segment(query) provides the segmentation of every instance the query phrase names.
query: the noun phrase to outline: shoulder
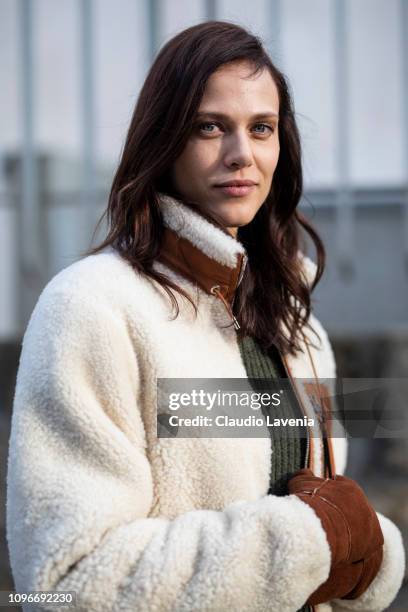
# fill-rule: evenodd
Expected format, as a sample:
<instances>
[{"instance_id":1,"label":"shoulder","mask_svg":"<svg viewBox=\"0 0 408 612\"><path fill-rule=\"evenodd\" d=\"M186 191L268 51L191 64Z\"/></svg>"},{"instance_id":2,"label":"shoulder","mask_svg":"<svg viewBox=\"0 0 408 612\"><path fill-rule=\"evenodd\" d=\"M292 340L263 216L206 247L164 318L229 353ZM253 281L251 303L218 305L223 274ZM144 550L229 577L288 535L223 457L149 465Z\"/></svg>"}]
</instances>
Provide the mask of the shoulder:
<instances>
[{"instance_id":1,"label":"shoulder","mask_svg":"<svg viewBox=\"0 0 408 612\"><path fill-rule=\"evenodd\" d=\"M100 297L109 292L113 284L117 289L130 280L134 280L135 276L135 272L128 263L116 252L111 249L107 251L85 257L66 267L53 277L44 288L40 296L40 300L49 300L60 294L79 295L83 294L83 296L92 295L96 292Z\"/></svg>"},{"instance_id":2,"label":"shoulder","mask_svg":"<svg viewBox=\"0 0 408 612\"><path fill-rule=\"evenodd\" d=\"M309 324L311 329L305 330L305 334L310 342L310 349L313 353L314 359L317 360L318 368L321 376L325 378L336 378L336 363L333 348L328 334L317 317L312 313L309 319Z\"/></svg>"},{"instance_id":3,"label":"shoulder","mask_svg":"<svg viewBox=\"0 0 408 612\"><path fill-rule=\"evenodd\" d=\"M151 282L143 275L132 268L130 264L113 249L93 255L88 256L68 266L53 277L45 287L39 297L36 308L48 308L60 305L68 308L81 305L85 308L91 304L119 309L124 308L128 302L132 302L136 306L140 299L135 301L135 297L153 290Z\"/></svg>"},{"instance_id":4,"label":"shoulder","mask_svg":"<svg viewBox=\"0 0 408 612\"><path fill-rule=\"evenodd\" d=\"M151 281L136 271L116 251L111 250L88 256L70 265L58 273L50 280L41 293L31 315L25 335L25 343L31 338L45 343L45 335L56 337L61 333L61 338L67 335L86 337L108 328L117 329L126 329L129 316L136 321L143 318L143 313L150 312L157 299L155 290Z\"/></svg>"},{"instance_id":5,"label":"shoulder","mask_svg":"<svg viewBox=\"0 0 408 612\"><path fill-rule=\"evenodd\" d=\"M35 383L53 388L49 382L51 377L58 381L67 381L67 376L73 380L78 379L86 372L89 379L93 376L109 375L112 362L116 367L124 361L123 372L134 359L133 350L134 343L140 343L140 336L144 321L144 313L152 310L140 294L147 293L148 280L134 271L130 265L115 252L110 251L86 257L70 265L53 277L43 290L34 308L23 337L18 376L19 389L30 388Z\"/></svg>"}]
</instances>

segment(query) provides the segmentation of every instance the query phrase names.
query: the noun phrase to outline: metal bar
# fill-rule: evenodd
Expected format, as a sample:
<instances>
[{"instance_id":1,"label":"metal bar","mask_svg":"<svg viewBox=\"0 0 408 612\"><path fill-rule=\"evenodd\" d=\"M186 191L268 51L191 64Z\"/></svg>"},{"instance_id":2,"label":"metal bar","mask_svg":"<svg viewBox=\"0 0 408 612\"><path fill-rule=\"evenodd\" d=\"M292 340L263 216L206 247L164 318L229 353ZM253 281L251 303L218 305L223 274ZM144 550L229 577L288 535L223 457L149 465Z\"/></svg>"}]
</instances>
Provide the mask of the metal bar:
<instances>
[{"instance_id":1,"label":"metal bar","mask_svg":"<svg viewBox=\"0 0 408 612\"><path fill-rule=\"evenodd\" d=\"M397 207L402 214L406 199L406 190L402 187L389 188L385 186L384 187L360 188L353 188L352 193L355 214L361 209L373 208L379 210L383 209L387 210L391 207ZM326 188L306 189L301 200L300 205L309 210L313 209L317 211L321 209L334 211L337 204L337 190L333 187L332 189ZM57 189L47 189L45 195L50 208L52 208L71 203L79 200L81 196L81 192L76 190L64 191L60 191ZM105 202L110 192L102 187L98 187L96 191L96 197L98 201ZM0 192L0 209L7 205L10 194L10 189L6 193Z\"/></svg>"},{"instance_id":2,"label":"metal bar","mask_svg":"<svg viewBox=\"0 0 408 612\"><path fill-rule=\"evenodd\" d=\"M353 274L354 265L353 258L353 217L354 213L352 193L350 189L350 176L349 159L350 155L349 130L349 97L347 61L348 37L346 3L342 0L335 0L334 7L334 31L335 83L336 152L336 161L338 177L337 206L336 222L337 228L337 245L336 249L340 274L345 279L350 279Z\"/></svg>"},{"instance_id":3,"label":"metal bar","mask_svg":"<svg viewBox=\"0 0 408 612\"><path fill-rule=\"evenodd\" d=\"M159 48L160 43L159 38L159 20L160 8L159 4L160 0L147 0L148 25L149 31L149 50L151 62L154 59Z\"/></svg>"},{"instance_id":4,"label":"metal bar","mask_svg":"<svg viewBox=\"0 0 408 612\"><path fill-rule=\"evenodd\" d=\"M217 1L215 0L206 0L205 3L205 16L206 20L216 20L217 18Z\"/></svg>"},{"instance_id":5,"label":"metal bar","mask_svg":"<svg viewBox=\"0 0 408 612\"><path fill-rule=\"evenodd\" d=\"M405 204L404 208L403 235L404 263L406 272L408 276L408 108L407 104L408 96L408 3L404 0L400 0L400 39L402 58L402 75L403 94L402 101L403 115L402 119L403 123L402 127L403 149L403 160L405 191Z\"/></svg>"},{"instance_id":6,"label":"metal bar","mask_svg":"<svg viewBox=\"0 0 408 612\"><path fill-rule=\"evenodd\" d=\"M283 70L283 59L281 31L282 19L282 11L281 0L271 0L270 5L270 20L269 18L271 36L268 48L270 54L273 62L279 69Z\"/></svg>"},{"instance_id":7,"label":"metal bar","mask_svg":"<svg viewBox=\"0 0 408 612\"><path fill-rule=\"evenodd\" d=\"M373 207L378 209L383 208L385 209L390 206L395 205L400 207L402 212L404 203L406 198L406 191L404 187L399 187L391 188L384 186L382 187L368 187L366 188L358 187L350 189L355 215L360 208ZM335 187L331 188L317 189L310 188L305 190L301 202L305 207L317 209L323 208L334 209L338 203L338 193Z\"/></svg>"},{"instance_id":8,"label":"metal bar","mask_svg":"<svg viewBox=\"0 0 408 612\"><path fill-rule=\"evenodd\" d=\"M95 126L94 122L95 112L94 85L93 29L93 21L92 0L81 0L80 6L81 14L81 47L82 69L82 150L83 161L82 182L82 210L84 217L84 222L83 226L85 234L82 239L89 245L95 223L95 200L96 186L95 145Z\"/></svg>"},{"instance_id":9,"label":"metal bar","mask_svg":"<svg viewBox=\"0 0 408 612\"><path fill-rule=\"evenodd\" d=\"M22 115L22 135L21 198L19 198L20 234L19 247L21 283L19 294L19 321L21 329L24 328L40 291L45 281L45 260L43 246L45 242L43 238L44 227L39 196L38 163L35 150L34 121L35 112L34 81L33 24L32 12L33 4L30 0L21 0L20 7L21 57Z\"/></svg>"}]
</instances>

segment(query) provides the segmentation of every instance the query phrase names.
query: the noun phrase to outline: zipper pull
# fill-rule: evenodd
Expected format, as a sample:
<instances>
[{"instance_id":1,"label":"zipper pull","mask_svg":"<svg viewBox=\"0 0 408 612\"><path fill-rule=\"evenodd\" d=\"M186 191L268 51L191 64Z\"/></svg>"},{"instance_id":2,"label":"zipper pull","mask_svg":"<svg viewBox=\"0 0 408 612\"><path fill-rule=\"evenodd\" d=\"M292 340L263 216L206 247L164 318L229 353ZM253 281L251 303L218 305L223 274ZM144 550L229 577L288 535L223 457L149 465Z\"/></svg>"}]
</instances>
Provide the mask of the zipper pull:
<instances>
[{"instance_id":1,"label":"zipper pull","mask_svg":"<svg viewBox=\"0 0 408 612\"><path fill-rule=\"evenodd\" d=\"M233 322L235 330L236 329L237 330L241 329L238 321L234 315L232 310L231 307L222 294L220 288L220 286L216 285L218 286L213 286L211 289L211 293L220 299L223 303L227 311Z\"/></svg>"},{"instance_id":2,"label":"zipper pull","mask_svg":"<svg viewBox=\"0 0 408 612\"><path fill-rule=\"evenodd\" d=\"M234 326L235 329L238 330L240 329L240 326L238 321L234 315L232 313L232 319Z\"/></svg>"}]
</instances>

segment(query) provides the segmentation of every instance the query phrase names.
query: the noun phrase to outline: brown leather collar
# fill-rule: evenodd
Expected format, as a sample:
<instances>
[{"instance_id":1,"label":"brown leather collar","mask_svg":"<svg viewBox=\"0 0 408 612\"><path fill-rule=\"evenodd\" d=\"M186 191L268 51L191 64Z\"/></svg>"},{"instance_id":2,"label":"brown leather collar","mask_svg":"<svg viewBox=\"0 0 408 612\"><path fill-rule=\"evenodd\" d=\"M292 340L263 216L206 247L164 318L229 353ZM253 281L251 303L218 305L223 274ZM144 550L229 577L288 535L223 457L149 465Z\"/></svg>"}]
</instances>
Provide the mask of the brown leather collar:
<instances>
[{"instance_id":1,"label":"brown leather collar","mask_svg":"<svg viewBox=\"0 0 408 612\"><path fill-rule=\"evenodd\" d=\"M237 254L237 263L233 269L216 261L208 256L186 239L180 236L172 230L166 227L164 233L161 249L158 258L161 262L168 266L192 282L196 282L200 288L209 294L214 294L214 288L217 287L230 305L232 304L236 289L240 281L241 270L243 272L245 255L241 254Z\"/></svg>"},{"instance_id":2,"label":"brown leather collar","mask_svg":"<svg viewBox=\"0 0 408 612\"><path fill-rule=\"evenodd\" d=\"M246 256L241 253L237 254L237 264L232 268L224 265L211 258L186 239L169 228L165 226L161 249L158 256L160 261L192 282L196 284L208 294L218 297L223 303L237 330L240 326L232 311L232 305L237 287L241 279L246 263Z\"/></svg>"}]
</instances>

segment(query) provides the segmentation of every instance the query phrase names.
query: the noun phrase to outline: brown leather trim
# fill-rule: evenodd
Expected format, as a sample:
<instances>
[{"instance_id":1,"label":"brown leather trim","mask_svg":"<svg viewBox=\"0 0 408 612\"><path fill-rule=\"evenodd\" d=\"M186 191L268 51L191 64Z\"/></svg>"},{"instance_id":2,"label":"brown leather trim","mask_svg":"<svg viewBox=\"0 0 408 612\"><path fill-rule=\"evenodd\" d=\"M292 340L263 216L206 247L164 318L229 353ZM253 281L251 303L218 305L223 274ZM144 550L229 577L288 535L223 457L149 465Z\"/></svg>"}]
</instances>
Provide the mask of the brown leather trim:
<instances>
[{"instance_id":1,"label":"brown leather trim","mask_svg":"<svg viewBox=\"0 0 408 612\"><path fill-rule=\"evenodd\" d=\"M332 416L334 414L332 403L329 396L327 395L323 398L321 391L325 385L320 384L313 358L305 335L303 334L305 344L312 367L314 378L315 378L316 388L320 403L322 412L323 421L322 425L323 429L323 435L325 435L327 443L328 457L329 466L325 465L325 477L333 477L336 473L336 468L331 436L332 432L331 425L331 419L329 419L330 426L328 428L326 415Z\"/></svg>"},{"instance_id":2,"label":"brown leather trim","mask_svg":"<svg viewBox=\"0 0 408 612\"><path fill-rule=\"evenodd\" d=\"M177 234L169 228L165 228L161 248L158 257L160 261L203 289L207 294L212 294L211 290L214 286L218 286L225 299L231 304L233 300L238 282L243 262L244 254L237 254L237 263L235 267L231 268L216 261L208 256L186 239Z\"/></svg>"}]
</instances>

